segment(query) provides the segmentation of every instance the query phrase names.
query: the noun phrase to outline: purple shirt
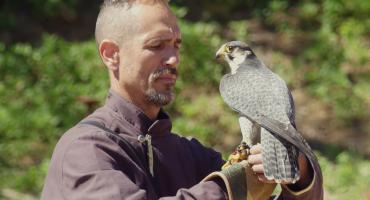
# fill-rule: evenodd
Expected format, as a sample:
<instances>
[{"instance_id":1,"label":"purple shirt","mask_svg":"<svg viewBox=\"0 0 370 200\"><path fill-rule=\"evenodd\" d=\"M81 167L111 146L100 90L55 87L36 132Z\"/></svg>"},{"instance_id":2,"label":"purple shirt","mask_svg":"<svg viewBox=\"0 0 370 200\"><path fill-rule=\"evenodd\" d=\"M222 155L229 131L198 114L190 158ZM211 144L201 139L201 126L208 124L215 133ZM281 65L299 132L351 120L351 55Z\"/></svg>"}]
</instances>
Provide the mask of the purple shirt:
<instances>
[{"instance_id":1,"label":"purple shirt","mask_svg":"<svg viewBox=\"0 0 370 200\"><path fill-rule=\"evenodd\" d=\"M153 199L172 196L171 199L185 199L189 198L202 199L224 199L226 194L219 185L213 181L199 183L208 174L219 169L224 162L218 152L203 146L195 139L188 139L171 133L172 124L167 115L161 111L155 121L150 120L138 107L126 101L114 92L110 91L105 105L83 120L96 121L113 131L131 143L143 165L136 163L127 153L127 144L126 146L99 128L89 125L79 124L72 128L63 135L55 147L44 186L41 199L57 200L62 199ZM138 135L151 134L154 159L154 178L150 175L147 157L147 146L138 141Z\"/></svg>"}]
</instances>

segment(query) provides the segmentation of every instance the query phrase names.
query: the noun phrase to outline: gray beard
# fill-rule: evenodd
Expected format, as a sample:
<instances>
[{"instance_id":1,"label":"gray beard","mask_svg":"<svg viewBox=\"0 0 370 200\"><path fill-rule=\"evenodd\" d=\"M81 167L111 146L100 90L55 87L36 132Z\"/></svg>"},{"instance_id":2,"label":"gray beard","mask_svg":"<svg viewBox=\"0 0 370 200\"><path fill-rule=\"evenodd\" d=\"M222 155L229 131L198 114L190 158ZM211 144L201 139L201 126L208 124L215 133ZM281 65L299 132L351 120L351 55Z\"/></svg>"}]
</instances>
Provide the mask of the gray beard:
<instances>
[{"instance_id":1,"label":"gray beard","mask_svg":"<svg viewBox=\"0 0 370 200\"><path fill-rule=\"evenodd\" d=\"M149 78L149 88L146 92L146 98L148 102L158 106L163 106L169 104L174 98L173 87L175 86L167 85L166 89L168 89L164 92L159 92L155 90L152 86L156 80L161 74L168 73L177 75L177 69L175 68L165 67L161 67L151 74Z\"/></svg>"},{"instance_id":2,"label":"gray beard","mask_svg":"<svg viewBox=\"0 0 370 200\"><path fill-rule=\"evenodd\" d=\"M158 106L164 106L168 104L173 100L175 95L174 94L169 87L169 91L170 92L159 92L152 88L151 88L146 91L146 97L147 101ZM168 86L170 87L172 86Z\"/></svg>"}]
</instances>

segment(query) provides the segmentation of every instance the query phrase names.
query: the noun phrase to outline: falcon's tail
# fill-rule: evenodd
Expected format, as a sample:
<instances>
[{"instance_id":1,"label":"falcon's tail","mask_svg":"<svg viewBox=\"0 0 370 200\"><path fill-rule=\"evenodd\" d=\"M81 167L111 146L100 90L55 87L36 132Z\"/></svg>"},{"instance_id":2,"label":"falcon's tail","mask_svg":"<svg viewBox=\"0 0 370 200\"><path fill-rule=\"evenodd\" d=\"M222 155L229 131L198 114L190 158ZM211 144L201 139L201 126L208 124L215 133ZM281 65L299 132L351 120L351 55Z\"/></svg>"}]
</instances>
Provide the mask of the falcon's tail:
<instances>
[{"instance_id":1,"label":"falcon's tail","mask_svg":"<svg viewBox=\"0 0 370 200\"><path fill-rule=\"evenodd\" d=\"M289 124L287 125L276 120L274 120L265 116L261 116L260 118L255 120L258 124L265 129L266 129L275 136L281 140L285 141L293 145L299 149L299 151L306 155L306 156L310 161L311 162L317 162L317 159L315 155L310 147L303 137L293 126Z\"/></svg>"},{"instance_id":2,"label":"falcon's tail","mask_svg":"<svg viewBox=\"0 0 370 200\"><path fill-rule=\"evenodd\" d=\"M263 166L266 177L270 180L274 180L278 183L284 182L288 182L295 183L299 178L299 172L297 160L298 155L298 151L296 147L288 143L284 142L273 136L270 132L263 128L261 128L261 140L263 159Z\"/></svg>"}]
</instances>

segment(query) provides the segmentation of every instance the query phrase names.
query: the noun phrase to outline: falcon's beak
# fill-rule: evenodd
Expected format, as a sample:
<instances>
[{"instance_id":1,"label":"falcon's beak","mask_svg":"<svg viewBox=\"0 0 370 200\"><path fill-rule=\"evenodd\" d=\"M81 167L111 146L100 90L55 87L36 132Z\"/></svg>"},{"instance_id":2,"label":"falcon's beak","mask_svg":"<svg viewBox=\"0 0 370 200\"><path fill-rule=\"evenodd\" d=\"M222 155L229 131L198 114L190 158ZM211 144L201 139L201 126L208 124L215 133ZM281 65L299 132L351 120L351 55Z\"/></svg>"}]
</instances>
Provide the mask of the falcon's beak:
<instances>
[{"instance_id":1,"label":"falcon's beak","mask_svg":"<svg viewBox=\"0 0 370 200\"><path fill-rule=\"evenodd\" d=\"M225 50L226 45L224 45L226 44L222 45L216 53L215 59L216 58L218 60L220 60L224 58L226 53Z\"/></svg>"}]
</instances>

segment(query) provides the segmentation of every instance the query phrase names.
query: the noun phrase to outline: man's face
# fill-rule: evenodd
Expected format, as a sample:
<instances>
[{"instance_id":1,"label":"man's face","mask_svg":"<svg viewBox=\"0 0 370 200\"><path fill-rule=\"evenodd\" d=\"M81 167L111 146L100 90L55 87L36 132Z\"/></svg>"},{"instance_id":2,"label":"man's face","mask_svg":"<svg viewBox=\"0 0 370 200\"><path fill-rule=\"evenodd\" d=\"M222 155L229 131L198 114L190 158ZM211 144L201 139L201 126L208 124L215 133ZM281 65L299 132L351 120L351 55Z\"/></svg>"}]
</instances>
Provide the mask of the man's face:
<instances>
[{"instance_id":1,"label":"man's face","mask_svg":"<svg viewBox=\"0 0 370 200\"><path fill-rule=\"evenodd\" d=\"M179 49L181 41L181 35L174 15L164 5L135 5L131 8L132 16L132 23L137 23L134 24L129 38L124 40L120 47L120 65L119 80L120 88L124 89L131 97L133 101L138 101L159 106L168 104L173 98L173 90L177 76L177 66L179 62Z\"/></svg>"}]
</instances>

